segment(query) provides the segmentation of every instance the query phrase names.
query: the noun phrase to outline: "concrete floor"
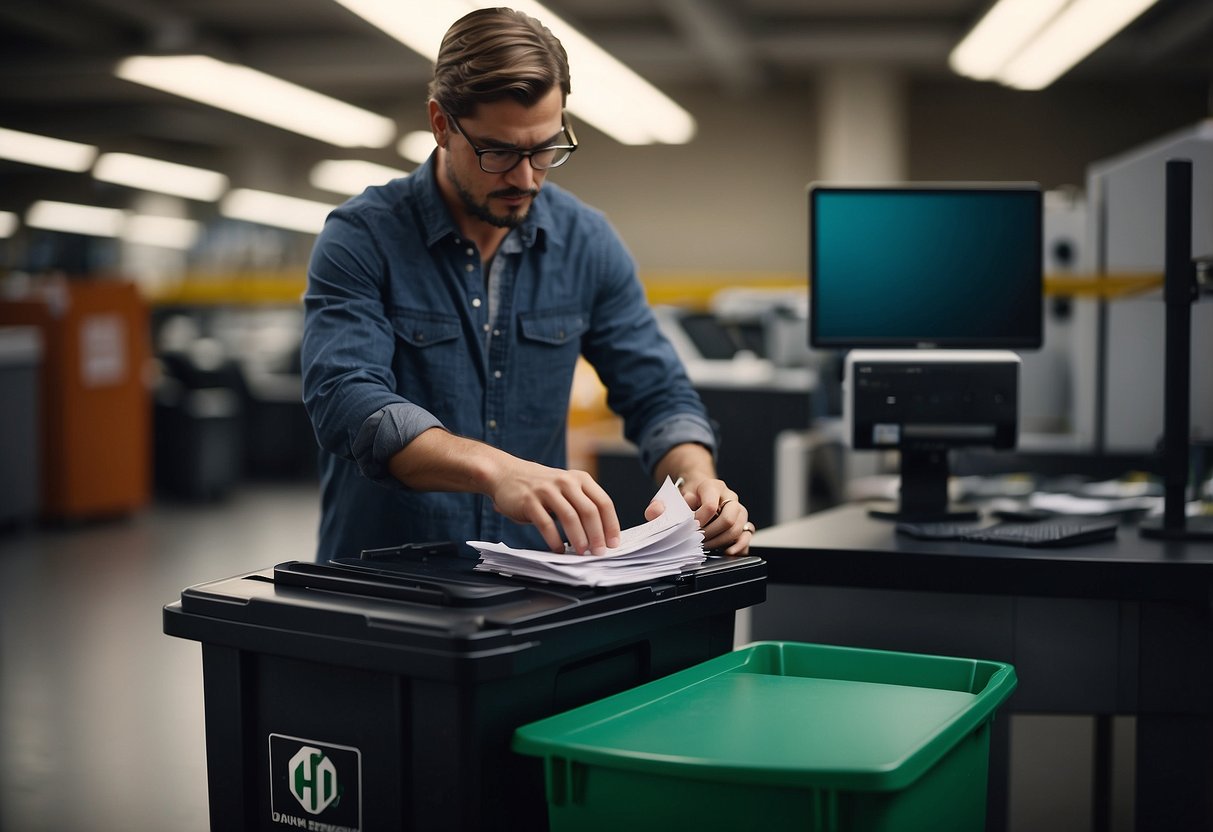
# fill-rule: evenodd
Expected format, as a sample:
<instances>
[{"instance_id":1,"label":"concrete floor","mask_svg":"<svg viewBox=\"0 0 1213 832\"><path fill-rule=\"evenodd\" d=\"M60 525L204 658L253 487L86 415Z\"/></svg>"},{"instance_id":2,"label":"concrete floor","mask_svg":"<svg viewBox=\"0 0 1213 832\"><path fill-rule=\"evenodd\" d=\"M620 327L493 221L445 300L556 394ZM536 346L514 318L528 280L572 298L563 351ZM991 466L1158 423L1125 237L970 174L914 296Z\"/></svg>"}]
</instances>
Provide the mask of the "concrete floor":
<instances>
[{"instance_id":1,"label":"concrete floor","mask_svg":"<svg viewBox=\"0 0 1213 832\"><path fill-rule=\"evenodd\" d=\"M223 503L206 505L158 504L129 518L50 529L9 529L0 533L0 774L0 830L7 832L168 832L204 832L208 827L200 644L164 636L161 623L162 605L177 599L186 586L294 559L313 558L317 511L316 489L311 484L245 488Z\"/></svg>"}]
</instances>

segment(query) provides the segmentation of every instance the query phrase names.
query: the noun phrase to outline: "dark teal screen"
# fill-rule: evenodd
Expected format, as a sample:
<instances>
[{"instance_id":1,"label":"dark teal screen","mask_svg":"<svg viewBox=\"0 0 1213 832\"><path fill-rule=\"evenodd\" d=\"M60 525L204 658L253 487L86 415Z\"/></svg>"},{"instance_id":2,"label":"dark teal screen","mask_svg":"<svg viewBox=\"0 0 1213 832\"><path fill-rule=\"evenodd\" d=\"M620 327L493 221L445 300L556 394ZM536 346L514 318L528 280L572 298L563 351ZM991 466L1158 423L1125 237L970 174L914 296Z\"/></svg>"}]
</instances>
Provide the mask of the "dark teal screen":
<instances>
[{"instance_id":1,"label":"dark teal screen","mask_svg":"<svg viewBox=\"0 0 1213 832\"><path fill-rule=\"evenodd\" d=\"M935 346L977 348L1039 348L1042 334L1041 192L1036 186L1014 187L851 188L814 186L810 188L810 339L813 346L827 348Z\"/></svg>"}]
</instances>

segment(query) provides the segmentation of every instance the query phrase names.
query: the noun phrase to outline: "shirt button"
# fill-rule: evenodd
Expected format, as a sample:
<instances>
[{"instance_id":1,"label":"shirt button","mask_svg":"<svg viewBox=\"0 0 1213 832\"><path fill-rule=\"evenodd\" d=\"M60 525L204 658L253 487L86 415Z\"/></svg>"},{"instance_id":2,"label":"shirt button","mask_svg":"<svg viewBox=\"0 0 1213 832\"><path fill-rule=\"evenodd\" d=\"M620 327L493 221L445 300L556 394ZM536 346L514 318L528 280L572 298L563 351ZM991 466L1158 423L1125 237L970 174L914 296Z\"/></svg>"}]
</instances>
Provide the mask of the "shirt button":
<instances>
[{"instance_id":1,"label":"shirt button","mask_svg":"<svg viewBox=\"0 0 1213 832\"><path fill-rule=\"evenodd\" d=\"M496 370L495 372L494 370L494 378L499 379L502 377L502 373L500 370Z\"/></svg>"},{"instance_id":2,"label":"shirt button","mask_svg":"<svg viewBox=\"0 0 1213 832\"><path fill-rule=\"evenodd\" d=\"M488 428L495 430L497 427L497 421L494 419L490 419L488 422Z\"/></svg>"},{"instance_id":3,"label":"shirt button","mask_svg":"<svg viewBox=\"0 0 1213 832\"><path fill-rule=\"evenodd\" d=\"M475 253L475 249L471 247L467 247L466 252L467 256L472 257Z\"/></svg>"},{"instance_id":4,"label":"shirt button","mask_svg":"<svg viewBox=\"0 0 1213 832\"><path fill-rule=\"evenodd\" d=\"M494 336L498 336L501 334L499 329L495 329L491 332Z\"/></svg>"},{"instance_id":5,"label":"shirt button","mask_svg":"<svg viewBox=\"0 0 1213 832\"><path fill-rule=\"evenodd\" d=\"M483 331L487 333L490 331L490 325L486 323L486 324L483 325Z\"/></svg>"},{"instance_id":6,"label":"shirt button","mask_svg":"<svg viewBox=\"0 0 1213 832\"><path fill-rule=\"evenodd\" d=\"M469 273L474 271L475 267L473 263L469 263L465 265L465 271Z\"/></svg>"},{"instance_id":7,"label":"shirt button","mask_svg":"<svg viewBox=\"0 0 1213 832\"><path fill-rule=\"evenodd\" d=\"M473 307L479 308L481 305L481 299L479 298L473 298L472 303Z\"/></svg>"}]
</instances>

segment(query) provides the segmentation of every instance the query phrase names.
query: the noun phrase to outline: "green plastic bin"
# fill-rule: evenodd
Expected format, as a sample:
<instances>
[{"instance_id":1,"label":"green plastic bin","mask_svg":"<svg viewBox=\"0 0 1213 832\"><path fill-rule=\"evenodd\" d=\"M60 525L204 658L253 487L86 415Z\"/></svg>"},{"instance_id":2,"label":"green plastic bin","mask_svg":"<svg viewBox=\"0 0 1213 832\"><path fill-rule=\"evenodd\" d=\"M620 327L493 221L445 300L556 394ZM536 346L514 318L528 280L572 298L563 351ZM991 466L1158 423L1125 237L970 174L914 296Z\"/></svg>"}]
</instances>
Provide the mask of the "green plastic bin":
<instances>
[{"instance_id":1,"label":"green plastic bin","mask_svg":"<svg viewBox=\"0 0 1213 832\"><path fill-rule=\"evenodd\" d=\"M806 830L862 832L983 830L985 819L990 720L1017 685L1014 668L1006 663L796 643L760 642L649 683L516 729L514 751L543 758L551 830Z\"/></svg>"}]
</instances>

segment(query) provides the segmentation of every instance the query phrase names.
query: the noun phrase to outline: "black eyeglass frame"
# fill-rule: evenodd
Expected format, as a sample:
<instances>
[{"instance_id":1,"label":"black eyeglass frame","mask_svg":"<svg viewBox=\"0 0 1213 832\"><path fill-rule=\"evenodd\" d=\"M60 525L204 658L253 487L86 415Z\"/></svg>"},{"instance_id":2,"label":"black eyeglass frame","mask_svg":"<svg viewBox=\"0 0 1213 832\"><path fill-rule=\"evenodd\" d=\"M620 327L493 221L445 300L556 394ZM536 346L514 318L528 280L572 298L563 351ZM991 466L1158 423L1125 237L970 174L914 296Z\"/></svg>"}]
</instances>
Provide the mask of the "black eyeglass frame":
<instances>
[{"instance_id":1,"label":"black eyeglass frame","mask_svg":"<svg viewBox=\"0 0 1213 832\"><path fill-rule=\"evenodd\" d=\"M447 117L458 131L466 140L478 159L478 163L482 171L493 174L503 174L513 170L525 158L535 171L544 171L553 169L565 164L579 145L572 129L566 119L562 119L562 131L568 138L571 144L548 145L528 150L521 150L506 148L483 148L479 147L454 116L447 112ZM514 162L502 170L491 170L485 167L485 155L490 153L499 154L509 154L516 157ZM544 167L537 166L534 159L537 154L562 150L568 151L559 161Z\"/></svg>"}]
</instances>

